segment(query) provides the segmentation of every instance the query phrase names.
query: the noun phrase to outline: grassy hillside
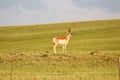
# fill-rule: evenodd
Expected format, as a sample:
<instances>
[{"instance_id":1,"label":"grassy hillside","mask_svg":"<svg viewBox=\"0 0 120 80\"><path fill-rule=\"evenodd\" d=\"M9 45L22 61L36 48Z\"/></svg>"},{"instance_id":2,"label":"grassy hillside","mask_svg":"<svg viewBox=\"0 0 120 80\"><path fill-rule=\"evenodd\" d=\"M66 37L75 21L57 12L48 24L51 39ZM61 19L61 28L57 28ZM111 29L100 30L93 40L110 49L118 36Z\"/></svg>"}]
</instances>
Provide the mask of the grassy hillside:
<instances>
[{"instance_id":1,"label":"grassy hillside","mask_svg":"<svg viewBox=\"0 0 120 80\"><path fill-rule=\"evenodd\" d=\"M94 21L82 22L66 23L52 24L38 25L22 26L0 27L0 80L68 80L119 80L118 69L118 59L120 56L120 20L105 20L103 21ZM69 27L71 28L73 34L67 46L67 53L62 53L62 47L59 45L57 48L57 54L55 54L54 55L52 46L53 46L52 42L52 38L56 36L63 36L67 33L66 32ZM11 76L11 68L12 70L12 79Z\"/></svg>"},{"instance_id":2,"label":"grassy hillside","mask_svg":"<svg viewBox=\"0 0 120 80\"><path fill-rule=\"evenodd\" d=\"M72 36L67 48L68 52L72 53L72 52L91 51L97 50L104 51L112 51L119 52L120 50L120 20L108 20L104 21L96 21L80 22L70 23L52 24L40 25L22 26L4 27L0 27L0 53L5 53L18 52L29 53L40 52L44 53L48 52L52 53L53 52L52 47L52 38L56 36L64 36L66 33L67 28L71 27L73 36ZM61 53L62 49L60 45L57 50Z\"/></svg>"}]
</instances>

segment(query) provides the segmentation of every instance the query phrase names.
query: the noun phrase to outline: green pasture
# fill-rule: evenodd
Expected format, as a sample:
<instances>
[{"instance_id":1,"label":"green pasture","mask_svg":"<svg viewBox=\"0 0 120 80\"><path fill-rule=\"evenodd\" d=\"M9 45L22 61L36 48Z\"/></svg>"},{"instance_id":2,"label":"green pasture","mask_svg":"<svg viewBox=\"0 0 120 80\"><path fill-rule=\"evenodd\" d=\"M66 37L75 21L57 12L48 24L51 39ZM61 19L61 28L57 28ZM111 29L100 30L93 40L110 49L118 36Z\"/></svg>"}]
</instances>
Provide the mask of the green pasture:
<instances>
[{"instance_id":1,"label":"green pasture","mask_svg":"<svg viewBox=\"0 0 120 80\"><path fill-rule=\"evenodd\" d=\"M52 53L53 52L52 47L53 46L52 42L52 38L58 36L65 36L66 32L68 28L72 28L71 29L73 35L71 38L67 48L68 49L67 51L71 53L85 51L91 51L95 50L106 51L114 51L119 53L120 49L120 44L119 46L120 40L120 20L111 20L109 21L96 21L82 22L70 23L52 24L40 25L22 26L4 27L0 27L0 53L2 54L15 52L32 53L37 52L44 53L48 52ZM60 49L63 49L59 47L58 49L58 53L61 53L62 50Z\"/></svg>"},{"instance_id":2,"label":"green pasture","mask_svg":"<svg viewBox=\"0 0 120 80\"><path fill-rule=\"evenodd\" d=\"M118 61L118 59L120 55L120 20L103 20L99 21L92 21L80 22L62 23L50 24L32 25L4 27L0 26L0 80L119 80ZM53 47L52 38L58 36L65 36L66 32L69 27L71 30L72 36L67 46L67 53L63 53L62 51L62 47L61 45L57 46L57 52L55 55L53 52ZM12 74L11 72L12 69Z\"/></svg>"}]
</instances>

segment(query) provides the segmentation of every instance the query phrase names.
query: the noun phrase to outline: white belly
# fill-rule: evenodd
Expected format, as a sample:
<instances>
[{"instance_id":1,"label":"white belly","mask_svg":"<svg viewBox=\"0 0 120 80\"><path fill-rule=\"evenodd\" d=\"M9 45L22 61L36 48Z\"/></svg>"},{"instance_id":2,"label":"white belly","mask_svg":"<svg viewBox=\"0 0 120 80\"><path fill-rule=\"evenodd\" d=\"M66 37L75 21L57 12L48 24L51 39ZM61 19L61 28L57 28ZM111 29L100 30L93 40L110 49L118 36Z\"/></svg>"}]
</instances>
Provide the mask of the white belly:
<instances>
[{"instance_id":1,"label":"white belly","mask_svg":"<svg viewBox=\"0 0 120 80\"><path fill-rule=\"evenodd\" d=\"M61 44L66 44L66 40L59 40L58 43Z\"/></svg>"}]
</instances>

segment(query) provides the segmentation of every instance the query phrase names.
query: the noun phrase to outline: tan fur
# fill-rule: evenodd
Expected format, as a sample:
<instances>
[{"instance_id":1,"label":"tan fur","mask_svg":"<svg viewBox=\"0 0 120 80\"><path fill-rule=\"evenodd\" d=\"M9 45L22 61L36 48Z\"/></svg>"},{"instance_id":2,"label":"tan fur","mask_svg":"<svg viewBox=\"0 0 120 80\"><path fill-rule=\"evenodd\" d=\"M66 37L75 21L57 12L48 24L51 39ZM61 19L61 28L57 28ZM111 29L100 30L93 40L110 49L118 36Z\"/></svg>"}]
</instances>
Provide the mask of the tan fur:
<instances>
[{"instance_id":1,"label":"tan fur","mask_svg":"<svg viewBox=\"0 0 120 80\"><path fill-rule=\"evenodd\" d=\"M69 32L66 33L68 34L64 37L57 37L53 38L53 44L54 42L53 50L54 48L54 53L56 53L56 47L59 43L60 44L63 46L63 52L67 53L66 52L66 46L68 43L71 36L71 33Z\"/></svg>"}]
</instances>

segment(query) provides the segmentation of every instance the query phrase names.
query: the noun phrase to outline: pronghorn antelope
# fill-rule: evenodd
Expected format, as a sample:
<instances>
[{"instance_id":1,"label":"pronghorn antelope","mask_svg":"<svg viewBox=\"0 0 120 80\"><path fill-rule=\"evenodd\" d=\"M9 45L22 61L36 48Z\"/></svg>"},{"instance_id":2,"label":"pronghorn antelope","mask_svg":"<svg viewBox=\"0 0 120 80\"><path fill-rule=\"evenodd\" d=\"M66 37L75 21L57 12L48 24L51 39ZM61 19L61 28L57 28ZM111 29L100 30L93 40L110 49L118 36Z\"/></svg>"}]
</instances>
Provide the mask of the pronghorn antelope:
<instances>
[{"instance_id":1,"label":"pronghorn antelope","mask_svg":"<svg viewBox=\"0 0 120 80\"><path fill-rule=\"evenodd\" d=\"M53 44L54 42L53 50L54 48L54 53L56 53L56 47L59 43L60 44L63 46L63 52L67 53L66 52L66 47L68 43L70 38L72 35L70 32L70 30L69 28L65 37L57 37L53 38Z\"/></svg>"}]
</instances>

